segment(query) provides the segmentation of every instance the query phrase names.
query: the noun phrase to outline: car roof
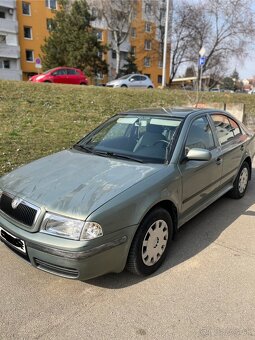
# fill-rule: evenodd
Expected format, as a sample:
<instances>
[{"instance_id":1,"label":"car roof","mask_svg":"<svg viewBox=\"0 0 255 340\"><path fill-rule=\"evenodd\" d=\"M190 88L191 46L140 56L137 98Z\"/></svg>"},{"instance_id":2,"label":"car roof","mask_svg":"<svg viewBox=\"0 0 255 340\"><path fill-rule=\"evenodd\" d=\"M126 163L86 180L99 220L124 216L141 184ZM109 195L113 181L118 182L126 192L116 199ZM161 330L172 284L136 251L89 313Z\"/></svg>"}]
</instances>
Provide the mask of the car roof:
<instances>
[{"instance_id":1,"label":"car roof","mask_svg":"<svg viewBox=\"0 0 255 340\"><path fill-rule=\"evenodd\" d=\"M206 111L211 110L209 109L201 109L189 107L180 107L166 108L162 107L160 108L156 108L140 109L130 110L125 112L121 112L121 114L129 114L148 115L168 116L184 118L190 114L192 113Z\"/></svg>"}]
</instances>

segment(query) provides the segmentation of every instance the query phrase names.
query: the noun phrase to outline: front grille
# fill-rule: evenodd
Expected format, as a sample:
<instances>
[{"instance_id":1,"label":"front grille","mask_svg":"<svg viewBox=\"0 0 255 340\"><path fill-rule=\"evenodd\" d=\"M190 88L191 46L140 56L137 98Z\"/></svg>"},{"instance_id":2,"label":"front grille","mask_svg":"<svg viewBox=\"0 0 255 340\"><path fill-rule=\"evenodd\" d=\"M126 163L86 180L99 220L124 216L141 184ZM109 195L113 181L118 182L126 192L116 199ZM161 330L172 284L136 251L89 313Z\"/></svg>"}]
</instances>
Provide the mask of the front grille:
<instances>
[{"instance_id":1,"label":"front grille","mask_svg":"<svg viewBox=\"0 0 255 340\"><path fill-rule=\"evenodd\" d=\"M24 201L20 201L22 202L15 208L12 207L12 202L14 197L5 193L3 193L0 199L0 210L7 215L21 223L27 226L32 227L35 222L37 214L39 210L39 209Z\"/></svg>"},{"instance_id":2,"label":"front grille","mask_svg":"<svg viewBox=\"0 0 255 340\"><path fill-rule=\"evenodd\" d=\"M78 278L79 274L78 270L71 268L67 268L49 263L42 260L40 260L36 258L34 258L34 262L37 268L50 273L64 277L73 279Z\"/></svg>"}]
</instances>

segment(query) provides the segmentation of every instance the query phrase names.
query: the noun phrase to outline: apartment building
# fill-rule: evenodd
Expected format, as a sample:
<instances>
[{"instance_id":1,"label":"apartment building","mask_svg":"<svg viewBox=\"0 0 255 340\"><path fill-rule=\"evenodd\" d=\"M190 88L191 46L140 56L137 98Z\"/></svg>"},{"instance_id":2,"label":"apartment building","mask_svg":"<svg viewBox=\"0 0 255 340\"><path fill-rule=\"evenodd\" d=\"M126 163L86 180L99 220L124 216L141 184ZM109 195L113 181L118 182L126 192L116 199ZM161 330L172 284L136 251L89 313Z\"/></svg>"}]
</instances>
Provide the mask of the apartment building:
<instances>
[{"instance_id":1,"label":"apartment building","mask_svg":"<svg viewBox=\"0 0 255 340\"><path fill-rule=\"evenodd\" d=\"M0 0L0 79L9 80L21 80L20 55L20 49L18 39L18 24L16 14L16 0Z\"/></svg>"},{"instance_id":2,"label":"apartment building","mask_svg":"<svg viewBox=\"0 0 255 340\"><path fill-rule=\"evenodd\" d=\"M131 52L136 58L136 63L139 71L144 74L150 77L155 86L160 86L162 82L163 50L164 30L165 22L166 4L165 0L159 0L155 1L151 0L133 0L136 5L135 12L132 22L130 32L128 37L121 46L121 69L125 63L129 52ZM99 16L92 24L96 28L98 29L98 36L101 41L109 46L113 45L112 34L113 33L107 30L107 25L104 19ZM106 60L109 66L109 71L107 76L101 76L101 81L104 82L114 79L116 74L116 54L114 49L110 49L107 54ZM170 40L169 42L167 60L167 66L166 79L169 79L170 69ZM92 13L96 16L98 13L97 9L92 7ZM170 15L170 31L171 29L171 13ZM88 0L89 3L93 4L93 0ZM170 2L170 8L172 8L172 0Z\"/></svg>"},{"instance_id":3,"label":"apartment building","mask_svg":"<svg viewBox=\"0 0 255 340\"><path fill-rule=\"evenodd\" d=\"M51 29L52 19L54 16L54 10L57 10L57 0L16 0L17 8L18 28L18 32L21 55L21 62L22 76L23 80L27 80L30 76L42 71L41 69L36 67L36 60L40 57L41 51L41 46L44 42L44 39L48 36Z\"/></svg>"}]
</instances>

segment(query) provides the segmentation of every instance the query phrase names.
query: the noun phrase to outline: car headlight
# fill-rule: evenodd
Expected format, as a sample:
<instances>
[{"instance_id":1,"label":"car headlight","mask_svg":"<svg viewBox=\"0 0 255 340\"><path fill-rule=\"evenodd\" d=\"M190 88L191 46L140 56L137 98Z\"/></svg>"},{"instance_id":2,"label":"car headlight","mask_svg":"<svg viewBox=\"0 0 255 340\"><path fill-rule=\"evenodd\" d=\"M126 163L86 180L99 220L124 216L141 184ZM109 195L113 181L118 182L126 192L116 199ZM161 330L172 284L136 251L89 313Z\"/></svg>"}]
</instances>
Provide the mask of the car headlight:
<instances>
[{"instance_id":1,"label":"car headlight","mask_svg":"<svg viewBox=\"0 0 255 340\"><path fill-rule=\"evenodd\" d=\"M85 222L80 220L68 218L63 216L50 213L46 213L44 219L42 223L41 232L65 238L76 240L90 240L99 237L103 235L102 229L100 225L94 222Z\"/></svg>"}]
</instances>

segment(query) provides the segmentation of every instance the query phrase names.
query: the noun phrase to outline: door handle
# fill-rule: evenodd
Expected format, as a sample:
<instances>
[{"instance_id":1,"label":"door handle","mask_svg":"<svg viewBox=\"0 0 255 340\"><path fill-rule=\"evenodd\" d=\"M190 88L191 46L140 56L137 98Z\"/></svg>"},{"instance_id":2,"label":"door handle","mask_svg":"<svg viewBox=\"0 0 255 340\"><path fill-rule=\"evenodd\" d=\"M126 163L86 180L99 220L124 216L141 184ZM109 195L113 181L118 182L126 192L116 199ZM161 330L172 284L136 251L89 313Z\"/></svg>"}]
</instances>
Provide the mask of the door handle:
<instances>
[{"instance_id":1,"label":"door handle","mask_svg":"<svg viewBox=\"0 0 255 340\"><path fill-rule=\"evenodd\" d=\"M216 160L216 164L219 165L223 164L222 163L222 158L220 157L219 156Z\"/></svg>"}]
</instances>

